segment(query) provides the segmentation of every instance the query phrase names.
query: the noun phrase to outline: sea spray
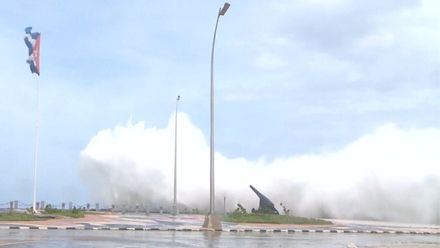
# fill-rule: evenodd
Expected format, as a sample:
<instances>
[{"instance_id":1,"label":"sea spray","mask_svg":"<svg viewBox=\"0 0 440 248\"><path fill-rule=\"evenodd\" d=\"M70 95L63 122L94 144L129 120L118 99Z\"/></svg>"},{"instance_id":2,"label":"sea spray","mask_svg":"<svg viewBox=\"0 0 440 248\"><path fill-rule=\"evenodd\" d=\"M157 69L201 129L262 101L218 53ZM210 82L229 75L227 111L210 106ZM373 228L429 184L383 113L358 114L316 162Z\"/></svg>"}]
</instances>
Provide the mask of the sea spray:
<instances>
[{"instance_id":1,"label":"sea spray","mask_svg":"<svg viewBox=\"0 0 440 248\"><path fill-rule=\"evenodd\" d=\"M393 124L386 124L348 144L343 149L336 151L326 151L316 154L307 154L268 161L264 159L253 161L242 158L229 158L216 151L216 208L219 212L223 211L223 200L226 196L226 209L231 212L239 202L249 209L258 205L258 199L248 187L250 183L263 192L280 208L279 202L289 208L293 214L314 217L350 218L413 222L437 223L440 209L440 170L436 169L440 160L437 149L440 145L440 129L402 129ZM174 115L172 115L167 126L163 128L146 128L144 122L130 123L98 132L81 153L80 171L95 200L110 203L134 205L141 204L154 208L160 206L171 207L173 188ZM190 209L196 208L206 209L209 203L209 142L200 129L194 125L186 114L179 112L178 167L178 202Z\"/></svg>"}]
</instances>

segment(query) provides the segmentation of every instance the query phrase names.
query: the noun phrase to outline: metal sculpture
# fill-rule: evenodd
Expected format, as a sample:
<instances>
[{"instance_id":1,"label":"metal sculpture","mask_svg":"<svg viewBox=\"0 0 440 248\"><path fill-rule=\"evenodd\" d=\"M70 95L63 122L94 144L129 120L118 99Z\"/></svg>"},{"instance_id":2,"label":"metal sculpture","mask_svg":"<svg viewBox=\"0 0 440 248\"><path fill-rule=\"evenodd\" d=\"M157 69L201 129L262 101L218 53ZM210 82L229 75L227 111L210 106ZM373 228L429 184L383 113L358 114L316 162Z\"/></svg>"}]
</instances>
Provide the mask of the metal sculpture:
<instances>
[{"instance_id":1,"label":"metal sculpture","mask_svg":"<svg viewBox=\"0 0 440 248\"><path fill-rule=\"evenodd\" d=\"M279 213L277 209L275 208L273 203L271 200L261 193L251 185L250 186L250 187L260 199L259 206L258 210L254 211L257 213L272 214L279 215Z\"/></svg>"}]
</instances>

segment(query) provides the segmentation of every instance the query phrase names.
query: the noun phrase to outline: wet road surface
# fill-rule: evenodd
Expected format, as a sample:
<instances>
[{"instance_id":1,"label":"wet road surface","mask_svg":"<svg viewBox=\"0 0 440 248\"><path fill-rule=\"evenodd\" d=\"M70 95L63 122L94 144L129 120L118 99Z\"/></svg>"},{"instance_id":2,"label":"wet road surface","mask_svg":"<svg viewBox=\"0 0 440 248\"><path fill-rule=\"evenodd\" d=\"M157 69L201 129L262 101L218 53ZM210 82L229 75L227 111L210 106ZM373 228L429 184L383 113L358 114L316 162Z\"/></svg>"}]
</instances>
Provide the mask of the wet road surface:
<instances>
[{"instance_id":1,"label":"wet road surface","mask_svg":"<svg viewBox=\"0 0 440 248\"><path fill-rule=\"evenodd\" d=\"M245 224L223 223L224 232L199 231L204 219L204 215L180 215L176 217L165 215L152 214L148 215L134 214L95 214L79 219L64 218L44 221L10 222L0 222L0 247L144 247L238 247L242 248L251 247L302 247L319 248L346 247L350 244L355 244L353 247L408 248L440 248L440 226L367 221L343 220L330 220L335 224L326 226L289 225Z\"/></svg>"},{"instance_id":2,"label":"wet road surface","mask_svg":"<svg viewBox=\"0 0 440 248\"><path fill-rule=\"evenodd\" d=\"M245 248L250 247L300 247L321 248L346 247L351 243L359 247L420 247L427 248L440 247L440 235L383 234L310 233L238 233L216 232L148 231L86 230L0 230L0 247L90 247L122 247L126 248L139 247L235 247Z\"/></svg>"}]
</instances>

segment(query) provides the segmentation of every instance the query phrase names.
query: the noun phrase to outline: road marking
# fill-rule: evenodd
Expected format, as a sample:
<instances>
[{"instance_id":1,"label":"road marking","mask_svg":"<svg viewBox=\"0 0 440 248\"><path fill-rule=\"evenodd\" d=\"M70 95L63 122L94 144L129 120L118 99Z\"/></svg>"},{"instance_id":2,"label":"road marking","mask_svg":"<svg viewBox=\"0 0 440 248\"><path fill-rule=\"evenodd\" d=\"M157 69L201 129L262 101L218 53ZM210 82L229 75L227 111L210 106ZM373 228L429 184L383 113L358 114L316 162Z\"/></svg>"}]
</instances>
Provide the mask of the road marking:
<instances>
[{"instance_id":1,"label":"road marking","mask_svg":"<svg viewBox=\"0 0 440 248\"><path fill-rule=\"evenodd\" d=\"M406 231L396 230L398 231L390 230L367 230L359 229L361 230L351 229L248 229L238 229L234 228L226 229L219 230L214 230L220 232L229 232L233 233L244 232L251 233L249 232L262 233L354 233L377 234L401 234L424 235L440 235L440 232L434 231ZM74 226L0 226L0 229L21 230L108 230L131 231L161 231L194 232L207 231L203 229L193 228L163 228L129 227L111 227L103 226L99 227L81 226L76 227Z\"/></svg>"}]
</instances>

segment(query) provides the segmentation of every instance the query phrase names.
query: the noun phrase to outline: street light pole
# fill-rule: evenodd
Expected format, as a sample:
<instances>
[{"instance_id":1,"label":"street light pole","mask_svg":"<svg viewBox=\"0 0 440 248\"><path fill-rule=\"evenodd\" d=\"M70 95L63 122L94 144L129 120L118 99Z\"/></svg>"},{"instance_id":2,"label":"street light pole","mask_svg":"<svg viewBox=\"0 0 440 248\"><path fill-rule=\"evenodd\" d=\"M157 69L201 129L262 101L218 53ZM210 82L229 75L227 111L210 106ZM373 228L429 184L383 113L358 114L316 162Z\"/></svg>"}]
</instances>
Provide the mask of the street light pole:
<instances>
[{"instance_id":1,"label":"street light pole","mask_svg":"<svg viewBox=\"0 0 440 248\"><path fill-rule=\"evenodd\" d=\"M214 33L212 45L211 56L211 71L210 76L211 74L210 81L211 85L210 90L210 206L208 214L205 219L203 226L205 228L217 230L221 229L221 224L218 218L215 214L214 200L215 196L214 183L214 53L216 34L219 20L220 16L223 16L229 8L230 4L226 2L222 8L220 8L217 17Z\"/></svg>"},{"instance_id":2,"label":"street light pole","mask_svg":"<svg viewBox=\"0 0 440 248\"><path fill-rule=\"evenodd\" d=\"M176 198L177 188L177 122L178 104L180 99L180 95L178 95L176 101L175 121L175 136L174 163L174 191L173 210L173 215L176 216L177 214L177 202Z\"/></svg>"}]
</instances>

